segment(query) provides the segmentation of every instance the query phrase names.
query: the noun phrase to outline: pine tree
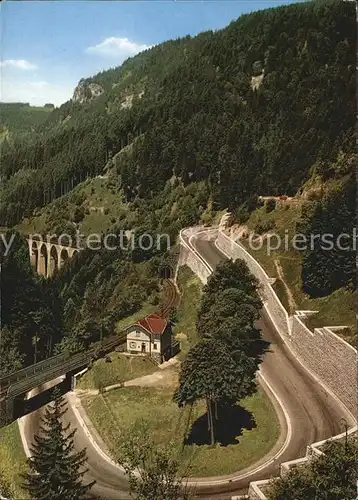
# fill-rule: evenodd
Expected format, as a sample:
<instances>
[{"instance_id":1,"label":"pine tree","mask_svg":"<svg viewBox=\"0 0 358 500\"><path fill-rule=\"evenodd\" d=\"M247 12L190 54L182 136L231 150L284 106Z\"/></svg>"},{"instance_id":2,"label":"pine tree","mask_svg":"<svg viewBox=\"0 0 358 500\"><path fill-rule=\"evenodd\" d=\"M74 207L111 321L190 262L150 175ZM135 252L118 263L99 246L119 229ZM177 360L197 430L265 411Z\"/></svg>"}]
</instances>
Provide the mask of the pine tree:
<instances>
[{"instance_id":1,"label":"pine tree","mask_svg":"<svg viewBox=\"0 0 358 500\"><path fill-rule=\"evenodd\" d=\"M34 437L34 443L31 449L32 456L28 461L30 471L22 476L24 480L23 488L30 494L30 498L38 500L78 500L84 498L85 493L93 486L94 482L87 484L82 484L82 478L87 471L84 467L87 458L85 449L79 452L74 451L74 440L75 430L69 432L69 425L64 426L60 418L67 412L66 403L62 397L57 397L53 403L47 406L46 411L39 430L39 434Z\"/></svg>"}]
</instances>

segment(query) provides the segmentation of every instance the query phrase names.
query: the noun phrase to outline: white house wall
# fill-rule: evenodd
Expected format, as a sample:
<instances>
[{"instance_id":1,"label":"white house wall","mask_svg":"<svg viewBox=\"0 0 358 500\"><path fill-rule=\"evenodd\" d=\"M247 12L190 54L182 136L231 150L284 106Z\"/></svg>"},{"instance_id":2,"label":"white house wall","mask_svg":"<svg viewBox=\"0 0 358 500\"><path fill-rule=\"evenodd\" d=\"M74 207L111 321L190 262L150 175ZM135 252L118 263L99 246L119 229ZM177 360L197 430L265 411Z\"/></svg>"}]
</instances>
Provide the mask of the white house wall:
<instances>
[{"instance_id":1,"label":"white house wall","mask_svg":"<svg viewBox=\"0 0 358 500\"><path fill-rule=\"evenodd\" d=\"M127 351L142 352L142 344L145 343L145 352L148 353L152 352L156 352L160 353L160 341L155 340L155 341L151 343L149 334L147 334L140 330L134 330L127 334ZM154 348L154 344L156 344L156 349Z\"/></svg>"}]
</instances>

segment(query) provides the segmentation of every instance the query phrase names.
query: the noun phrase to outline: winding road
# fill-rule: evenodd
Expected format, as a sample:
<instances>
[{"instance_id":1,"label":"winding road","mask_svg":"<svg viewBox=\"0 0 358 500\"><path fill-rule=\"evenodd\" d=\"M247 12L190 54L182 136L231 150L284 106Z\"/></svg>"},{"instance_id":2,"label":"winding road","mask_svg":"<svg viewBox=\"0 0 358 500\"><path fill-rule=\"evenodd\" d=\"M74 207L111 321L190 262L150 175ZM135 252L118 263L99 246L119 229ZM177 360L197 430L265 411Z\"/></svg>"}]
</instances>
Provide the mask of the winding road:
<instances>
[{"instance_id":1,"label":"winding road","mask_svg":"<svg viewBox=\"0 0 358 500\"><path fill-rule=\"evenodd\" d=\"M239 495L246 492L250 481L265 479L271 476L277 475L280 463L301 457L305 454L307 445L327 438L342 432L342 417L352 423L352 418L337 400L333 398L312 378L295 358L273 326L267 315L263 311L260 323L264 338L271 343L270 351L266 354L260 370L265 382L273 389L276 396L276 405L282 423L281 441L264 460L248 469L224 478L196 478L197 497L209 499L230 499L232 495ZM97 483L91 491L91 497L112 500L129 499L128 487L122 472L116 466L105 459L91 442L83 428L79 424L75 413L70 406L65 417L66 421L78 429L75 438L76 449L87 448L89 470L85 478L86 482L95 479ZM187 240L213 269L226 257L215 245L215 232L201 232ZM24 434L27 442L31 443L34 434L38 427L41 409L25 417ZM272 454L276 454L276 460L272 460ZM285 410L285 419L283 415L282 406ZM279 405L277 399L281 400Z\"/></svg>"},{"instance_id":2,"label":"winding road","mask_svg":"<svg viewBox=\"0 0 358 500\"><path fill-rule=\"evenodd\" d=\"M267 314L263 310L259 324L264 338L271 343L270 350L265 356L260 371L272 388L286 410L291 429L291 436L286 447L274 463L269 464L258 471L244 478L233 479L229 486L237 493L247 488L250 481L265 479L273 475L277 475L280 463L298 458L305 455L306 447L314 442L319 441L340 433L344 430L342 426L342 417L353 424L352 417L342 405L325 391L320 384L315 381L295 358L274 327ZM227 258L215 245L216 234L212 231L198 233L187 241L214 270L218 263ZM206 498L219 498L211 495Z\"/></svg>"}]
</instances>

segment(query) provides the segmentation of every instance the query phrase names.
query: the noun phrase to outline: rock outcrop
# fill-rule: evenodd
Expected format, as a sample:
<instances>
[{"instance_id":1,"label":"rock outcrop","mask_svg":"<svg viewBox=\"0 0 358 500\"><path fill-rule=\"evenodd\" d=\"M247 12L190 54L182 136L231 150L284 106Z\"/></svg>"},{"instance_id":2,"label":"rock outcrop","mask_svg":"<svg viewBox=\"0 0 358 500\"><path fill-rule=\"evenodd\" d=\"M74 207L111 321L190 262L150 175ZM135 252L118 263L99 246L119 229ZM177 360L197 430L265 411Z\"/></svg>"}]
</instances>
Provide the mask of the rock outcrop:
<instances>
[{"instance_id":1,"label":"rock outcrop","mask_svg":"<svg viewBox=\"0 0 358 500\"><path fill-rule=\"evenodd\" d=\"M81 103L87 102L96 98L101 95L104 91L103 87L96 83L92 83L86 84L85 80L81 79L75 89L73 94L72 101Z\"/></svg>"}]
</instances>

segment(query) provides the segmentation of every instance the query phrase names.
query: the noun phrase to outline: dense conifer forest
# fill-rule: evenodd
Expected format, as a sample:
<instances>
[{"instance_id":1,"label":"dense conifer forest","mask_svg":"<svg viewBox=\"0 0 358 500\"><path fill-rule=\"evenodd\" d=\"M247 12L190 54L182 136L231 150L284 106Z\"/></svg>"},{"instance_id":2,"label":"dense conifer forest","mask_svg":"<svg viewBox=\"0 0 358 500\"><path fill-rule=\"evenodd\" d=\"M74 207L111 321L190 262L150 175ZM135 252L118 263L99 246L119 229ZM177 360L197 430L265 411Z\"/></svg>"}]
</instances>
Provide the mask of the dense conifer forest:
<instances>
[{"instance_id":1,"label":"dense conifer forest","mask_svg":"<svg viewBox=\"0 0 358 500\"><path fill-rule=\"evenodd\" d=\"M256 208L258 195L294 195L312 178L333 187L304 211L300 222L303 232L352 230L354 223L355 191L349 187L354 185L355 63L356 31L354 3L328 0L295 4L244 15L224 29L166 42L129 59L122 65L81 81L82 100L73 99L48 113L45 121L36 125L32 133L3 136L1 157L0 225L9 229L49 207L52 217L48 228L57 231L73 229L83 216L80 201L74 219L66 223L66 206L77 197L76 186L103 173L109 174L117 202L128 208L112 222L112 230L130 230L168 233L174 242L180 228L194 224L222 209L246 215ZM98 339L101 331L111 333L117 320L136 311L145 300L157 301L157 267L166 257L165 251L124 255L119 252L84 252L47 283L37 277L25 262L26 246L20 242L13 256L5 259L2 291L10 286L15 294L3 304L2 371L8 371L13 355L17 366L32 362L36 346L40 358L64 348L75 351ZM323 296L342 286L354 286L354 256L352 252L343 254L315 251L304 253L302 273L304 290L313 296ZM88 86L92 83L101 86L103 93L94 99ZM18 309L22 305L32 313L30 323ZM37 308L36 301L45 304L37 316L32 314ZM57 294L57 313L51 299ZM44 333L51 324L51 339ZM14 279L10 284L6 281L11 272Z\"/></svg>"},{"instance_id":2,"label":"dense conifer forest","mask_svg":"<svg viewBox=\"0 0 358 500\"><path fill-rule=\"evenodd\" d=\"M64 185L75 185L87 176L101 173L107 160L128 144L133 144L131 155L118 165L118 177L128 199L152 197L163 189L166 182L174 176L186 184L205 180L216 205L222 208L242 203L252 194L294 194L313 171L332 177L348 172L354 144L355 46L355 11L352 2L310 2L261 11L242 16L221 31L202 33L195 38L188 37L161 44L127 61L120 67L103 72L82 82L85 90L90 83L100 84L105 91L98 98L82 103L69 101L51 113L45 124L39 126L36 133L3 145L1 172L3 183L1 194L0 225L11 225L32 214L34 209L63 194ZM123 104L129 96L132 106Z\"/></svg>"}]
</instances>

